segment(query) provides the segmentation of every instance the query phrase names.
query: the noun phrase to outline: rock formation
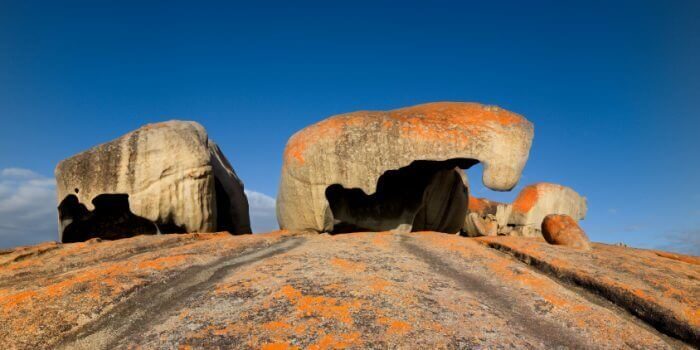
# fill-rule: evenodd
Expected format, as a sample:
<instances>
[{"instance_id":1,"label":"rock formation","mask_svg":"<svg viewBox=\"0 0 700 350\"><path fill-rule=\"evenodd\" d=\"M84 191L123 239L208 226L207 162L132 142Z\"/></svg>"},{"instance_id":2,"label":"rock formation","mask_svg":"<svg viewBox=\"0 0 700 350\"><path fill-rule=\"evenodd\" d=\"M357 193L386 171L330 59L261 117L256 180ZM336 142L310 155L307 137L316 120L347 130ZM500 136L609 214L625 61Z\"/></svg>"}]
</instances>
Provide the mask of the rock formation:
<instances>
[{"instance_id":1,"label":"rock formation","mask_svg":"<svg viewBox=\"0 0 700 350\"><path fill-rule=\"evenodd\" d=\"M544 238L550 244L566 246L582 250L591 250L590 242L587 236L574 219L567 215L561 215L554 214L550 215L547 215L542 222L541 231Z\"/></svg>"},{"instance_id":2,"label":"rock formation","mask_svg":"<svg viewBox=\"0 0 700 350\"><path fill-rule=\"evenodd\" d=\"M527 232L535 232L534 235L538 235L542 222L547 215L554 214L560 214L567 215L578 221L584 218L587 211L586 199L569 187L550 183L538 183L524 187L512 204L512 210L508 221L510 225L523 227L522 231L524 236L532 236Z\"/></svg>"},{"instance_id":3,"label":"rock formation","mask_svg":"<svg viewBox=\"0 0 700 350\"><path fill-rule=\"evenodd\" d=\"M426 104L389 111L363 111L335 116L303 129L291 137L286 146L277 203L278 220L282 228L319 231L382 230L396 229L404 231L433 229L443 232L458 232L463 225L466 213L467 190L462 181L461 169L466 169L479 162L484 166L483 183L493 190L509 190L516 185L527 160L533 135L533 125L523 117L494 106L486 106L474 103L443 103Z\"/></svg>"},{"instance_id":4,"label":"rock formation","mask_svg":"<svg viewBox=\"0 0 700 350\"><path fill-rule=\"evenodd\" d=\"M97 237L110 239L127 237L138 234L228 231L235 234L251 232L248 213L248 204L243 189L243 185L216 144L210 139L202 126L194 122L170 121L145 126L108 143L102 144L60 162L56 169L59 222L59 237L62 242L82 241Z\"/></svg>"},{"instance_id":5,"label":"rock formation","mask_svg":"<svg viewBox=\"0 0 700 350\"><path fill-rule=\"evenodd\" d=\"M541 237L542 222L547 215L554 214L568 215L576 221L584 219L587 209L586 199L569 187L550 183L536 183L525 187L511 204L501 203L479 198L470 197L468 201L468 210L469 214L466 218L463 230L468 236L490 236L498 234L503 235L534 237Z\"/></svg>"},{"instance_id":6,"label":"rock formation","mask_svg":"<svg viewBox=\"0 0 700 350\"><path fill-rule=\"evenodd\" d=\"M538 238L486 237L472 239L434 232L394 234L388 232L326 235L277 232L257 235L199 234L140 236L114 241L92 241L68 244L47 243L0 252L0 349L187 349L191 348L310 349L388 349L489 349L496 348L533 349L684 349L700 342L700 258L594 243L595 254L550 245Z\"/></svg>"}]
</instances>

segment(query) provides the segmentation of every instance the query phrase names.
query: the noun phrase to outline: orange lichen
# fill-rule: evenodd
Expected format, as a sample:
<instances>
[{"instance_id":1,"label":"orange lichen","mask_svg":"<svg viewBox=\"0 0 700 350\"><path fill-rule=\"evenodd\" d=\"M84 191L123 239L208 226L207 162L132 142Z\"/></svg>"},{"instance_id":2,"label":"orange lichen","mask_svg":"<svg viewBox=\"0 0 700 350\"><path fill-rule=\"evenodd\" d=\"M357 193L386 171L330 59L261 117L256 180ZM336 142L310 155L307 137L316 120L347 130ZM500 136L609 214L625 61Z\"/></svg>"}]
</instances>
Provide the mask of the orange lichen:
<instances>
[{"instance_id":1,"label":"orange lichen","mask_svg":"<svg viewBox=\"0 0 700 350\"><path fill-rule=\"evenodd\" d=\"M148 268L158 270L162 270L168 268L183 262L188 257L184 255L178 255L172 256L162 257L151 260L141 262L136 266L140 269L144 269Z\"/></svg>"},{"instance_id":2,"label":"orange lichen","mask_svg":"<svg viewBox=\"0 0 700 350\"><path fill-rule=\"evenodd\" d=\"M297 349L299 348L295 346L291 346L287 343L280 342L278 343L271 343L265 344L260 348L263 350L288 350Z\"/></svg>"},{"instance_id":3,"label":"orange lichen","mask_svg":"<svg viewBox=\"0 0 700 350\"><path fill-rule=\"evenodd\" d=\"M384 291L387 287L391 285L392 283L384 279L377 277L373 277L368 285L368 286L372 291L376 292L380 292Z\"/></svg>"},{"instance_id":4,"label":"orange lichen","mask_svg":"<svg viewBox=\"0 0 700 350\"><path fill-rule=\"evenodd\" d=\"M276 331L280 330L289 329L292 327L290 324L284 322L276 321L271 321L262 325L262 328L268 331Z\"/></svg>"},{"instance_id":5,"label":"orange lichen","mask_svg":"<svg viewBox=\"0 0 700 350\"><path fill-rule=\"evenodd\" d=\"M308 148L321 140L331 140L340 136L347 127L364 127L379 122L377 130L398 128L401 132L400 137L413 140L445 140L462 145L469 144L472 138L464 137L466 133L472 136L478 136L485 131L494 132L501 132L514 126L531 125L526 119L519 115L494 106L487 106L476 103L437 102L425 104L388 111L360 111L331 117L306 128L291 137L285 149L284 158L286 164L293 161L302 166L305 162L304 154Z\"/></svg>"},{"instance_id":6,"label":"orange lichen","mask_svg":"<svg viewBox=\"0 0 700 350\"><path fill-rule=\"evenodd\" d=\"M308 350L342 349L345 349L352 346L356 346L361 344L360 339L361 335L357 331L352 333L344 334L327 334L320 338L316 343L309 346Z\"/></svg>"},{"instance_id":7,"label":"orange lichen","mask_svg":"<svg viewBox=\"0 0 700 350\"><path fill-rule=\"evenodd\" d=\"M406 322L399 320L383 317L378 319L379 323L383 324L387 326L387 331L386 329L387 334L392 335L403 335L411 331L412 327Z\"/></svg>"},{"instance_id":8,"label":"orange lichen","mask_svg":"<svg viewBox=\"0 0 700 350\"><path fill-rule=\"evenodd\" d=\"M652 251L658 256L679 261L695 265L700 265L700 257L697 257L679 254L661 251Z\"/></svg>"},{"instance_id":9,"label":"orange lichen","mask_svg":"<svg viewBox=\"0 0 700 350\"><path fill-rule=\"evenodd\" d=\"M0 298L0 303L2 304L4 312L6 313L12 310L19 305L30 300L38 294L34 291L30 290L29 291L25 291L14 294L7 297Z\"/></svg>"},{"instance_id":10,"label":"orange lichen","mask_svg":"<svg viewBox=\"0 0 700 350\"><path fill-rule=\"evenodd\" d=\"M513 210L520 213L526 213L530 211L535 205L539 197L538 189L535 185L531 185L524 188L519 194L512 204L513 206Z\"/></svg>"},{"instance_id":11,"label":"orange lichen","mask_svg":"<svg viewBox=\"0 0 700 350\"><path fill-rule=\"evenodd\" d=\"M335 257L331 259L331 264L347 272L363 272L366 268L366 264L361 263Z\"/></svg>"},{"instance_id":12,"label":"orange lichen","mask_svg":"<svg viewBox=\"0 0 700 350\"><path fill-rule=\"evenodd\" d=\"M352 310L361 308L362 302L359 300L352 300L349 302L343 302L335 298L322 296L313 296L303 295L301 292L290 285L285 285L280 290L279 294L285 296L291 303L295 305L297 310L303 317L310 316L318 316L336 320L346 324L352 324L352 319L351 314Z\"/></svg>"},{"instance_id":13,"label":"orange lichen","mask_svg":"<svg viewBox=\"0 0 700 350\"><path fill-rule=\"evenodd\" d=\"M480 215L484 214L488 206L488 200L471 196L469 196L468 201L468 210L471 212L479 213Z\"/></svg>"}]
</instances>

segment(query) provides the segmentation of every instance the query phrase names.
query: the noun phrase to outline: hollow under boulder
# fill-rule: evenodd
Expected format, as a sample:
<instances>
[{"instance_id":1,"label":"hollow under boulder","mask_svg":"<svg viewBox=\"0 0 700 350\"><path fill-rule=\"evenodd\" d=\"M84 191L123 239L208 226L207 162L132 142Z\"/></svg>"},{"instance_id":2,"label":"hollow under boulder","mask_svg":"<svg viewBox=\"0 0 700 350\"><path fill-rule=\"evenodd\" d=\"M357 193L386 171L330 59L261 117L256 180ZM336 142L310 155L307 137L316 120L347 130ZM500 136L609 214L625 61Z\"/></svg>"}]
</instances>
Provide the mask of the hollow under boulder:
<instances>
[{"instance_id":1,"label":"hollow under boulder","mask_svg":"<svg viewBox=\"0 0 700 350\"><path fill-rule=\"evenodd\" d=\"M59 237L62 242L80 241L92 238L116 239L140 234L229 231L234 234L251 233L248 206L242 183L216 144L209 139L204 128L196 122L168 121L144 126L117 139L94 147L60 162L55 170L59 208Z\"/></svg>"},{"instance_id":2,"label":"hollow under boulder","mask_svg":"<svg viewBox=\"0 0 700 350\"><path fill-rule=\"evenodd\" d=\"M484 164L483 184L494 190L511 190L517 183L528 157L534 131L532 124L520 115L496 107L472 103L441 102L421 105L389 111L363 111L335 116L303 129L291 137L286 147L277 204L278 220L282 228L331 232L362 230L376 231L398 229L403 231L432 230L447 232L459 232L466 216L467 190L461 169L466 169L479 162Z\"/></svg>"}]
</instances>

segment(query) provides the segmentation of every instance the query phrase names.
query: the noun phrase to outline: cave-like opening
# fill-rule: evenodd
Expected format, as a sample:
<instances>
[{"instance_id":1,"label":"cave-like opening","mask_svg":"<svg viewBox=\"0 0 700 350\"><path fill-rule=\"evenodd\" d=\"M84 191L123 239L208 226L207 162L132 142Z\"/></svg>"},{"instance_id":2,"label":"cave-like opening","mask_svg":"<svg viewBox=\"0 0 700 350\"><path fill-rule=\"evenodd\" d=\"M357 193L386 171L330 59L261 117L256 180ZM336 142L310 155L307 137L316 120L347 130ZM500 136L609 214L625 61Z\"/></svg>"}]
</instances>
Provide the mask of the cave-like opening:
<instances>
[{"instance_id":1,"label":"cave-like opening","mask_svg":"<svg viewBox=\"0 0 700 350\"><path fill-rule=\"evenodd\" d=\"M120 239L142 234L156 234L160 229L154 223L147 219L133 214L129 207L129 196L125 194L100 194L92 200L95 210L89 211L84 204L80 203L77 197L71 194L62 200L58 207L59 215L59 220L63 229L61 239L65 243L86 241L93 238L110 239ZM171 231L176 228L164 225L160 230Z\"/></svg>"},{"instance_id":2,"label":"cave-like opening","mask_svg":"<svg viewBox=\"0 0 700 350\"><path fill-rule=\"evenodd\" d=\"M347 189L338 183L328 186L325 193L334 217L334 226L333 233L364 231L407 230L414 231L428 230L453 233L457 232L462 228L467 212L468 190L459 169L467 169L479 161L471 159L451 159L444 161L418 160L403 168L386 171L378 180L375 193L368 195L360 189L355 188Z\"/></svg>"},{"instance_id":3,"label":"cave-like opening","mask_svg":"<svg viewBox=\"0 0 700 350\"><path fill-rule=\"evenodd\" d=\"M235 232L235 227L233 221L233 216L230 198L219 179L215 177L215 197L217 213L216 227L217 231L222 231Z\"/></svg>"}]
</instances>

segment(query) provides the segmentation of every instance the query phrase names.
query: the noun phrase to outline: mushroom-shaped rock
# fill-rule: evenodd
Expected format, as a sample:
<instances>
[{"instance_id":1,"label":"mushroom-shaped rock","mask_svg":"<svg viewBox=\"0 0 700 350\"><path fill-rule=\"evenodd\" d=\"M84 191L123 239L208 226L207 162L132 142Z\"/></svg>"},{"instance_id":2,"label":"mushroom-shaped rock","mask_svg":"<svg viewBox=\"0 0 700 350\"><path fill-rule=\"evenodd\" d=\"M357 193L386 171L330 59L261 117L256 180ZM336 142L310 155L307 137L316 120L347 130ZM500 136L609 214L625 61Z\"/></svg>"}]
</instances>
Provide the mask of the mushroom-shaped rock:
<instances>
[{"instance_id":1,"label":"mushroom-shaped rock","mask_svg":"<svg viewBox=\"0 0 700 350\"><path fill-rule=\"evenodd\" d=\"M545 217L551 214L560 214L567 215L578 221L583 219L587 211L586 199L569 187L551 183L537 183L524 187L512 204L512 210L509 217L508 224L525 228L532 231L539 230Z\"/></svg>"},{"instance_id":2,"label":"mushroom-shaped rock","mask_svg":"<svg viewBox=\"0 0 700 350\"><path fill-rule=\"evenodd\" d=\"M363 111L334 116L301 130L291 137L286 147L277 204L277 215L281 227L287 229L308 229L318 231L336 231L345 229L382 230L394 229L411 230L431 229L446 232L458 232L463 225L466 214L467 191L458 168L465 169L479 162L484 164L483 183L493 190L509 190L516 185L527 160L534 130L531 123L521 116L494 106L487 106L475 103L457 103L443 102L426 104L389 111Z\"/></svg>"},{"instance_id":3,"label":"mushroom-shaped rock","mask_svg":"<svg viewBox=\"0 0 700 350\"><path fill-rule=\"evenodd\" d=\"M228 231L235 234L250 233L248 205L241 182L217 145L209 139L204 128L196 122L169 121L144 126L117 139L94 147L60 162L55 170L59 207L59 237L62 242L83 241L95 237L111 239L128 237L139 234Z\"/></svg>"},{"instance_id":4,"label":"mushroom-shaped rock","mask_svg":"<svg viewBox=\"0 0 700 350\"><path fill-rule=\"evenodd\" d=\"M561 245L583 250L591 250L590 242L586 234L572 217L565 215L552 214L545 217L541 226L543 236L548 243L556 245Z\"/></svg>"}]
</instances>

